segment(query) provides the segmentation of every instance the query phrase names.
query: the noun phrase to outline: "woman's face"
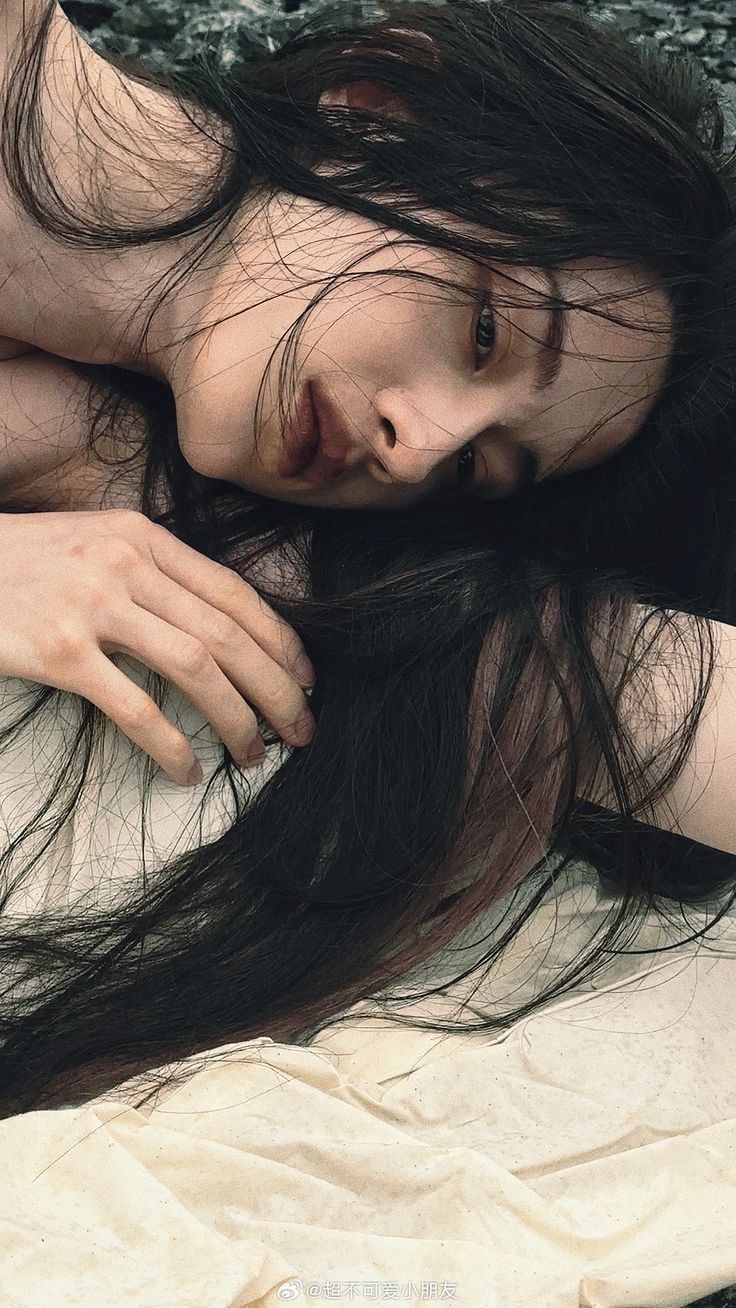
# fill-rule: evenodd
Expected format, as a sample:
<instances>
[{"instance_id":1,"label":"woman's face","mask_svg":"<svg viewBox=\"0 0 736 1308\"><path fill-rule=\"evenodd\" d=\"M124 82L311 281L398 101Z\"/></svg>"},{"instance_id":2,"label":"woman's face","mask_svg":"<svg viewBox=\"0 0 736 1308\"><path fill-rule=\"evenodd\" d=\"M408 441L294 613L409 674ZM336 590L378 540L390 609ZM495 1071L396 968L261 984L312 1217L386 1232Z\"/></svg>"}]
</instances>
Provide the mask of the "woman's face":
<instances>
[{"instance_id":1,"label":"woman's face","mask_svg":"<svg viewBox=\"0 0 736 1308\"><path fill-rule=\"evenodd\" d=\"M306 199L284 196L270 206L271 236L264 225L265 212L233 240L228 256L187 282L187 293L166 305L166 340L188 342L171 348L163 367L175 396L180 446L192 469L272 498L315 506L398 509L452 492L462 475L463 494L494 499L516 493L532 475L537 481L570 473L607 459L636 434L656 401L665 373L671 345L671 312L666 294L661 289L636 290L652 280L642 269L603 259L583 259L559 271L559 293L572 300L595 303L601 293L611 298L599 307L627 321L624 327L576 310L563 311L564 339L556 379L543 390L536 387L540 347L550 321L549 282L543 270L500 265L492 275L440 250L400 244L406 236ZM344 467L287 475L278 468L284 457L285 426L279 421L278 386L283 364L285 381L296 384L284 397L289 416L308 382L321 412L322 449ZM518 303L485 311L451 290L406 276L411 271L446 277ZM287 358L287 336L328 278L349 268L311 312ZM253 429L259 385L274 347L275 351L262 397L258 438ZM633 298L617 302L617 296L635 291Z\"/></svg>"}]
</instances>

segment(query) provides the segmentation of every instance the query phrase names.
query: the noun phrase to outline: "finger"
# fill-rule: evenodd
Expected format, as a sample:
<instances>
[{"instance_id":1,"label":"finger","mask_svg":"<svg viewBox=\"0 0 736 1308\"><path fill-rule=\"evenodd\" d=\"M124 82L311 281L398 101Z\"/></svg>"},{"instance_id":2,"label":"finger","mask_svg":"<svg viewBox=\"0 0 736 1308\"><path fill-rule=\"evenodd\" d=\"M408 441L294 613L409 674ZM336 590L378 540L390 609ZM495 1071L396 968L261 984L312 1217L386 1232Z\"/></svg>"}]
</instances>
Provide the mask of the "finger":
<instances>
[{"instance_id":1,"label":"finger","mask_svg":"<svg viewBox=\"0 0 736 1308\"><path fill-rule=\"evenodd\" d=\"M133 605L116 616L115 650L131 655L176 684L185 696L213 726L237 762L244 765L248 763L248 754L254 745L262 743L255 714L221 670L206 647L196 639L143 608ZM288 675L271 662L271 668L285 679Z\"/></svg>"},{"instance_id":2,"label":"finger","mask_svg":"<svg viewBox=\"0 0 736 1308\"><path fill-rule=\"evenodd\" d=\"M161 572L208 604L229 616L247 633L286 671L291 673L303 685L312 685L316 678L302 642L286 621L272 609L256 590L233 570L210 559L179 540L159 524L152 524L154 529L149 538L150 554Z\"/></svg>"},{"instance_id":3,"label":"finger","mask_svg":"<svg viewBox=\"0 0 736 1308\"><path fill-rule=\"evenodd\" d=\"M129 594L141 611L168 624L168 630L157 629L133 617L135 610L126 613L127 627L121 628L119 610L111 623L115 641L136 639L141 655L167 660L166 676L172 676L190 698L195 696L201 709L229 747L228 732L239 731L239 750L242 754L245 729L255 735L255 719L249 709L245 716L241 696L260 712L289 745L305 746L312 738L316 727L305 694L289 673L229 616L192 594L161 572L146 569L134 578ZM203 646L212 663L202 653Z\"/></svg>"},{"instance_id":4,"label":"finger","mask_svg":"<svg viewBox=\"0 0 736 1308\"><path fill-rule=\"evenodd\" d=\"M116 667L111 661L95 650L85 660L77 675L77 683L84 687L75 691L94 704L135 744L151 757L168 775L176 785L189 785L189 774L199 761L189 741L165 716L150 697Z\"/></svg>"}]
</instances>

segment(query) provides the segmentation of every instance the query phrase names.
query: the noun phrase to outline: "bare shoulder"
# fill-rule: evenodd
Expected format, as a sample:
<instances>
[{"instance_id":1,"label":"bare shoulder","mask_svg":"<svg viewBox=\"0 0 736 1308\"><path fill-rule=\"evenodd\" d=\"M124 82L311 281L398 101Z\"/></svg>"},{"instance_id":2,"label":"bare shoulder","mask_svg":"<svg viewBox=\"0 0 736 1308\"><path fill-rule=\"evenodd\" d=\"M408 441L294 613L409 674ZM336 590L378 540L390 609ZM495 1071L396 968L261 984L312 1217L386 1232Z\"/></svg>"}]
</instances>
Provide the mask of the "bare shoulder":
<instances>
[{"instance_id":1,"label":"bare shoulder","mask_svg":"<svg viewBox=\"0 0 736 1308\"><path fill-rule=\"evenodd\" d=\"M733 782L736 771L736 626L710 619L695 620L690 614L670 611L670 621L663 623L660 611L635 604L634 615L639 631L649 637L649 655L643 655L638 674L626 687L618 707L641 760L657 765L650 768L649 781L661 781L673 762L685 720L685 714L705 685L700 676L709 670L713 653L712 674L686 758L676 778L640 818L643 822L730 854L736 854L736 808ZM599 768L596 777L587 779L580 796L617 813L618 804Z\"/></svg>"},{"instance_id":2,"label":"bare shoulder","mask_svg":"<svg viewBox=\"0 0 736 1308\"><path fill-rule=\"evenodd\" d=\"M67 361L39 350L0 362L0 508L11 508L15 499L31 493L48 497L48 509L96 508L111 474L111 469L92 456L89 447L89 432L96 388ZM121 493L125 507L137 507L129 499L132 490L121 482ZM113 446L100 442L94 447L109 457Z\"/></svg>"},{"instance_id":3,"label":"bare shoulder","mask_svg":"<svg viewBox=\"0 0 736 1308\"><path fill-rule=\"evenodd\" d=\"M23 349L16 353L0 357L0 427L14 443L36 433L36 441L48 424L63 425L67 443L81 430L82 416L74 417L75 411L82 407L82 400L89 394L90 386L70 362L32 347ZM0 476L4 466L0 458Z\"/></svg>"},{"instance_id":4,"label":"bare shoulder","mask_svg":"<svg viewBox=\"0 0 736 1308\"><path fill-rule=\"evenodd\" d=\"M140 206L140 218L161 217L161 184L180 187L182 204L190 205L192 188L196 179L210 184L213 168L222 165L222 149L231 150L234 143L231 127L220 116L194 99L180 98L163 86L136 60L122 62L137 65L134 72L123 71L113 56L98 52L55 0L0 0L0 111L6 101L10 84L24 47L31 44L48 14L48 35L41 72L44 148L53 150L53 160L45 160L63 194L88 201L89 175L103 160L107 171L126 187L127 204ZM150 157L142 145L149 139L153 122L157 139L166 138L165 158L157 148ZM166 214L169 218L172 198L167 191Z\"/></svg>"},{"instance_id":5,"label":"bare shoulder","mask_svg":"<svg viewBox=\"0 0 736 1308\"><path fill-rule=\"evenodd\" d=\"M0 0L0 77L4 78L8 70L7 60L17 52L21 38L33 35L47 14L51 11L50 22L56 27L71 26L70 22L57 0Z\"/></svg>"}]
</instances>

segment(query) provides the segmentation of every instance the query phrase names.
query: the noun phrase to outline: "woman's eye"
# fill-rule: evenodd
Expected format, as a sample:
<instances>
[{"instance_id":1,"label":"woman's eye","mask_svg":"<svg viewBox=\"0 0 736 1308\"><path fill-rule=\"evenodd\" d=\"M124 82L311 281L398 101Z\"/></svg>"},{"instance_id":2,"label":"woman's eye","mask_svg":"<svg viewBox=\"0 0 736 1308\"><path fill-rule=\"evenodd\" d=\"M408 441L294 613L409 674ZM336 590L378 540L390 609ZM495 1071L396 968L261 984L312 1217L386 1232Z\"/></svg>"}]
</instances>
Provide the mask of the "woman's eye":
<instances>
[{"instance_id":1,"label":"woman's eye","mask_svg":"<svg viewBox=\"0 0 736 1308\"><path fill-rule=\"evenodd\" d=\"M495 319L490 299L486 297L477 316L474 320L474 339L476 347L475 353L477 369L480 370L488 360L479 358L478 351L479 335L489 338L480 342L480 349L488 351L489 358L493 354L496 342ZM461 488L466 481L472 486L475 470L476 452L471 442L460 451L457 460L457 486Z\"/></svg>"},{"instance_id":2,"label":"woman's eye","mask_svg":"<svg viewBox=\"0 0 736 1308\"><path fill-rule=\"evenodd\" d=\"M475 469L475 450L472 444L464 447L458 457L457 465L458 473L457 482L459 487L466 481L472 481Z\"/></svg>"},{"instance_id":3,"label":"woman's eye","mask_svg":"<svg viewBox=\"0 0 736 1308\"><path fill-rule=\"evenodd\" d=\"M489 358L493 353L496 339L495 322L490 300L486 299L483 304L480 311L475 320L475 342L477 347L479 334L483 334L490 338L485 343L481 342L480 348L489 351ZM473 482L475 468L475 451L473 445L469 444L462 449L458 457L458 486L467 481ZM478 352L476 348L476 362L479 370L485 365L487 359L478 360Z\"/></svg>"},{"instance_id":4,"label":"woman's eye","mask_svg":"<svg viewBox=\"0 0 736 1308\"><path fill-rule=\"evenodd\" d=\"M485 342L480 344L480 350L487 350L491 356L495 346L496 337L495 320L490 300L486 299L476 319L475 332L475 342L477 346L479 333L489 337ZM476 349L476 361L479 369L483 367L488 359L480 359Z\"/></svg>"}]
</instances>

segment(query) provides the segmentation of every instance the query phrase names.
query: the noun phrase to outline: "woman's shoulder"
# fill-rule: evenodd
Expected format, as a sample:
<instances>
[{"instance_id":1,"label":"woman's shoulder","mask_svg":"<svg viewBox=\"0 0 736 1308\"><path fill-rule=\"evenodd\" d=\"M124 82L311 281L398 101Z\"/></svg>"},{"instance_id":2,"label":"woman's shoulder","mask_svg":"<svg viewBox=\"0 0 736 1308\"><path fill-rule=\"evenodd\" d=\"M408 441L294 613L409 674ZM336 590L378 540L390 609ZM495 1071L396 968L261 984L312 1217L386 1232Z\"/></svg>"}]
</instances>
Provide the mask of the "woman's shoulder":
<instances>
[{"instance_id":1,"label":"woman's shoulder","mask_svg":"<svg viewBox=\"0 0 736 1308\"><path fill-rule=\"evenodd\" d=\"M32 457L39 466L81 444L86 424L80 401L89 391L89 383L80 376L71 362L31 347L25 347L11 354L11 344L0 365L0 427L2 434L0 445L0 481L20 462Z\"/></svg>"},{"instance_id":2,"label":"woman's shoulder","mask_svg":"<svg viewBox=\"0 0 736 1308\"><path fill-rule=\"evenodd\" d=\"M92 509L97 507L114 470L100 462L90 450L90 402L94 388L71 362L29 347L26 352L2 359L0 363L0 510L10 508L28 496L42 496L48 509ZM122 478L116 501L105 502L105 507L138 507L129 499L136 494L132 487L124 487ZM108 457L110 450L105 444L104 455ZM94 449L100 450L99 440Z\"/></svg>"}]
</instances>

